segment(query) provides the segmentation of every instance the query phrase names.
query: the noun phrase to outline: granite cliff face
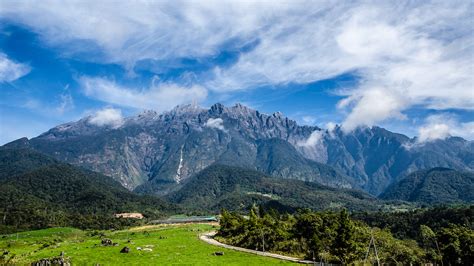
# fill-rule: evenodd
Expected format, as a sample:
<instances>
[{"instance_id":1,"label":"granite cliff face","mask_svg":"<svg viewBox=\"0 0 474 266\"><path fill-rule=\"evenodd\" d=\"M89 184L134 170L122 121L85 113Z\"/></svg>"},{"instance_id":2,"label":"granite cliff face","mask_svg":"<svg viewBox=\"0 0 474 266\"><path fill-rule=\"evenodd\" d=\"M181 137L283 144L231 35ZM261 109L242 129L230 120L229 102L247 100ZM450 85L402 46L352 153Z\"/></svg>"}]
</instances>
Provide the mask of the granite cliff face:
<instances>
[{"instance_id":1,"label":"granite cliff face","mask_svg":"<svg viewBox=\"0 0 474 266\"><path fill-rule=\"evenodd\" d=\"M113 177L126 187L140 192L164 194L177 189L190 177L214 163L258 170L277 178L289 178L316 182L334 187L361 188L375 195L381 193L387 186L414 171L437 166L470 171L474 169L474 143L460 138L451 138L418 145L415 140L377 127L360 129L346 134L337 126L331 131L309 126L302 126L278 113L267 115L239 104L231 107L216 104L207 109L193 105L179 106L168 112L160 114L153 111L146 111L138 115L124 119L120 125L108 126L98 126L90 123L90 117L58 126L31 140L21 139L6 145L28 146L67 162L83 166Z\"/></svg>"}]
</instances>

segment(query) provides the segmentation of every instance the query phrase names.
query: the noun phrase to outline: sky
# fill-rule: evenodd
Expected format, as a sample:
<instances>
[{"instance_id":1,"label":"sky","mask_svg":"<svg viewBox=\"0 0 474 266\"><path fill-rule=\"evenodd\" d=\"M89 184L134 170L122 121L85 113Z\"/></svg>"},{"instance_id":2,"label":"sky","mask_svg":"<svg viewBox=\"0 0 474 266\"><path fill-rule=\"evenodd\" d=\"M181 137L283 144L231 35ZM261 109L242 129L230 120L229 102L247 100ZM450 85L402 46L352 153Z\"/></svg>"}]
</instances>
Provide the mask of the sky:
<instances>
[{"instance_id":1,"label":"sky","mask_svg":"<svg viewBox=\"0 0 474 266\"><path fill-rule=\"evenodd\" d=\"M57 125L91 115L100 125L102 117L111 120L133 115L147 109L163 112L177 105L196 102L205 107L219 102L230 106L238 102L266 113L280 112L302 124L316 125L324 129L338 123L346 133L360 127L376 125L417 138L421 142L455 136L474 140L474 1L299 1L111 1L107 0L57 1L2 0L0 4L0 145L22 137L34 137Z\"/></svg>"}]
</instances>

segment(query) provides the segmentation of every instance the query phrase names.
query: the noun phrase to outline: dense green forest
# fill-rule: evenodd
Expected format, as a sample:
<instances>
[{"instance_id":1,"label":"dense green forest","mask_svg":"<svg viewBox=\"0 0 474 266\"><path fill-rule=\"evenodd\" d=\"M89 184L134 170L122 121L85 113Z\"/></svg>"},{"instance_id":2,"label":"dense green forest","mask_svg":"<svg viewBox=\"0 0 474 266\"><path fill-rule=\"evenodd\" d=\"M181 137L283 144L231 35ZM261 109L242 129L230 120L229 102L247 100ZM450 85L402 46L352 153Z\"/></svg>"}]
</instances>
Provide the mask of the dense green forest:
<instances>
[{"instance_id":1,"label":"dense green forest","mask_svg":"<svg viewBox=\"0 0 474 266\"><path fill-rule=\"evenodd\" d=\"M254 203L271 207L280 211L293 212L300 208L309 208L315 210L338 209L342 207L351 210L378 210L390 206L390 201L381 201L366 193L358 190L332 188L312 182L270 177L258 171L237 167L218 165L212 165L191 178L179 191L172 193L167 197L171 202L181 204L191 210L218 211L223 208L231 210L246 211Z\"/></svg>"},{"instance_id":2,"label":"dense green forest","mask_svg":"<svg viewBox=\"0 0 474 266\"><path fill-rule=\"evenodd\" d=\"M473 215L472 208L445 209L440 214L439 209L420 211L413 213L396 213L372 214L366 213L352 216L345 210L338 212L316 212L308 210L301 210L292 215L278 213L276 211L254 206L247 217L224 209L221 213L221 226L216 237L222 242L246 248L300 256L313 260L345 264L364 261L368 250L371 237L373 235L380 262L394 264L401 263L405 265L429 262L456 265L472 265L474 261L474 232L472 227ZM382 214L384 217L382 226L374 226L363 221L377 220ZM366 259L372 262L375 258L373 248ZM432 220L427 217L438 212ZM397 224L405 224L405 227L397 227ZM412 219L419 221L412 224Z\"/></svg>"},{"instance_id":3,"label":"dense green forest","mask_svg":"<svg viewBox=\"0 0 474 266\"><path fill-rule=\"evenodd\" d=\"M427 170L423 170L412 173L403 179L393 184L387 188L385 192L380 195L381 199L395 200L395 199L413 202L418 202L426 204L468 203L474 203L474 173L457 171L452 169L437 167Z\"/></svg>"},{"instance_id":4,"label":"dense green forest","mask_svg":"<svg viewBox=\"0 0 474 266\"><path fill-rule=\"evenodd\" d=\"M92 228L103 229L118 228L140 222L127 219L117 219L113 217L113 213L126 212L140 212L150 218L159 218L179 211L178 207L156 197L136 195L123 188L120 184L109 177L97 173L60 162L30 150L21 150L1 149L0 154L0 168L3 169L0 181L0 232L9 232L58 226L71 226L79 228Z\"/></svg>"}]
</instances>

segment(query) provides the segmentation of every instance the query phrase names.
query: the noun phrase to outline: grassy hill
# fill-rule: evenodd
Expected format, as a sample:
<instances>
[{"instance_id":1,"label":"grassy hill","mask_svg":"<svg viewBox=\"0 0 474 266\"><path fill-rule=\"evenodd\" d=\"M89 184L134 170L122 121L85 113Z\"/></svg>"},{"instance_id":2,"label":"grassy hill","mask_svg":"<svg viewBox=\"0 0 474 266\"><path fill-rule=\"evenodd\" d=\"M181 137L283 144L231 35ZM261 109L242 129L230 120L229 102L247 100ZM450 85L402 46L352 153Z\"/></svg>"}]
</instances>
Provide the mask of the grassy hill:
<instances>
[{"instance_id":1,"label":"grassy hill","mask_svg":"<svg viewBox=\"0 0 474 266\"><path fill-rule=\"evenodd\" d=\"M380 208L381 202L366 193L354 190L330 188L316 183L270 177L260 172L237 167L218 165L213 165L202 171L188 181L180 190L169 195L168 199L173 202L178 203L193 209L202 210L212 210L217 211L222 208L233 210L242 210L254 203L267 205L277 209L291 211L297 208L310 208L315 210L332 209L343 207L353 210L374 210Z\"/></svg>"},{"instance_id":2,"label":"grassy hill","mask_svg":"<svg viewBox=\"0 0 474 266\"><path fill-rule=\"evenodd\" d=\"M474 173L456 171L451 169L438 167L427 170L414 172L400 181L389 186L385 192L379 198L386 199L393 199L431 204L460 203L474 203Z\"/></svg>"},{"instance_id":3,"label":"grassy hill","mask_svg":"<svg viewBox=\"0 0 474 266\"><path fill-rule=\"evenodd\" d=\"M111 178L97 173L57 161L39 153L25 149L16 150L8 149L0 149L0 167L3 171L0 181L0 214L3 218L0 222L0 231L21 230L31 228L42 228L52 226L74 226L82 228L107 228L116 226L124 221L113 218L113 214L119 212L140 212L152 218L160 217L168 213L177 211L177 207L158 198L149 196L141 196L131 193Z\"/></svg>"}]
</instances>

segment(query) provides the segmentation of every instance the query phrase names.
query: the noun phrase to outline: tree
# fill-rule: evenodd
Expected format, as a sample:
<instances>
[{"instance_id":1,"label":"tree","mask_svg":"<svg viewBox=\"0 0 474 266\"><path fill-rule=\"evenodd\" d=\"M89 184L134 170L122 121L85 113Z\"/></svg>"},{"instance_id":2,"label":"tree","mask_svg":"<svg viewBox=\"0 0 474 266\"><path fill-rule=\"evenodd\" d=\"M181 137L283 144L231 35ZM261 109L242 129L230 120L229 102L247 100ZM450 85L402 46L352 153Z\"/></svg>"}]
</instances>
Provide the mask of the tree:
<instances>
[{"instance_id":1,"label":"tree","mask_svg":"<svg viewBox=\"0 0 474 266\"><path fill-rule=\"evenodd\" d=\"M428 226L424 225L421 225L420 228L421 239L422 239L425 248L429 253L433 254L432 244L434 243L436 248L436 252L432 255L430 256L434 259L441 262L442 266L443 264L443 257L437 240L436 235L432 229Z\"/></svg>"},{"instance_id":2,"label":"tree","mask_svg":"<svg viewBox=\"0 0 474 266\"><path fill-rule=\"evenodd\" d=\"M451 227L441 229L438 234L438 238L440 249L443 253L443 261L448 264L473 265L474 261L474 231L462 226L454 225L449 226Z\"/></svg>"},{"instance_id":3,"label":"tree","mask_svg":"<svg viewBox=\"0 0 474 266\"><path fill-rule=\"evenodd\" d=\"M331 248L331 253L335 255L343 264L347 264L353 262L356 257L356 244L354 240L354 227L353 223L350 219L347 210L344 209L340 212L339 217L338 226L336 230L336 237Z\"/></svg>"}]
</instances>

